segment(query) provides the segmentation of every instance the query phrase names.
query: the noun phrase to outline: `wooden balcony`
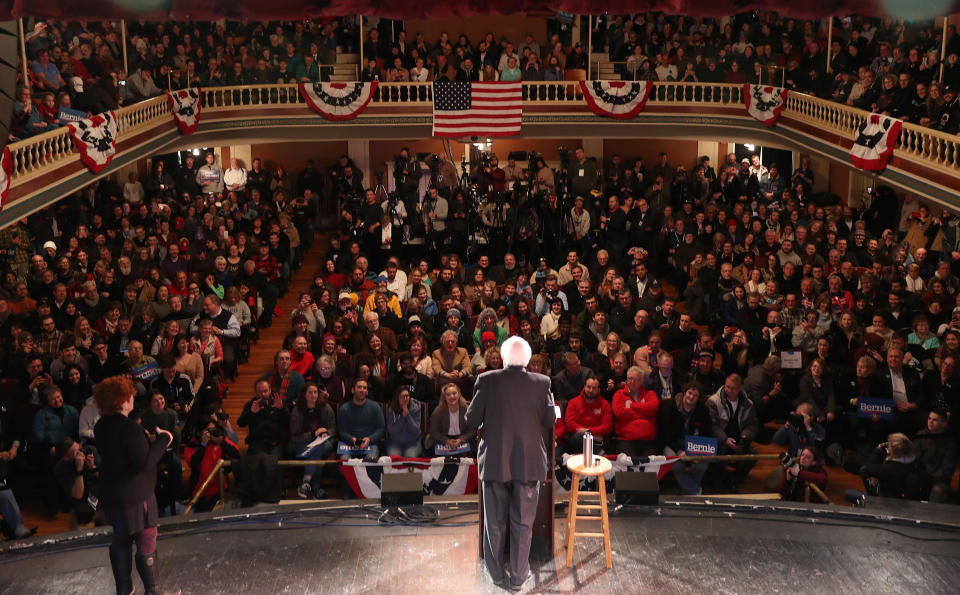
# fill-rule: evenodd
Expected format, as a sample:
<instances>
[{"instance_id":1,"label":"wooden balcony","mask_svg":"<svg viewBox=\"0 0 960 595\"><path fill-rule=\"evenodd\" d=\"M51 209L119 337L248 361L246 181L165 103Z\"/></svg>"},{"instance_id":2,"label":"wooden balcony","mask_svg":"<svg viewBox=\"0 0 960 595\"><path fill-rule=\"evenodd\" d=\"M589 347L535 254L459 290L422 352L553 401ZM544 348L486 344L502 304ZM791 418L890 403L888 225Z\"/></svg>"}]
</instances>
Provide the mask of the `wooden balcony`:
<instances>
[{"instance_id":1,"label":"wooden balcony","mask_svg":"<svg viewBox=\"0 0 960 595\"><path fill-rule=\"evenodd\" d=\"M10 193L0 216L0 227L29 214L124 165L154 154L192 147L243 142L361 138L425 138L431 135L432 89L431 83L382 83L368 107L356 120L331 123L313 112L299 94L296 84L205 88L199 132L181 137L169 111L166 95L118 109L119 129L116 157L100 175L93 175L82 165L66 127L10 145L13 169ZM590 112L575 82L524 82L523 136L534 138L576 137L681 138L765 144L815 153L849 167L848 153L856 130L868 112L798 93L791 93L777 125L768 129L745 113L740 85L696 83L656 83L645 109L635 119L626 121L599 117ZM888 168L878 176L878 183L885 183L960 212L960 138L905 122L899 142Z\"/></svg>"}]
</instances>

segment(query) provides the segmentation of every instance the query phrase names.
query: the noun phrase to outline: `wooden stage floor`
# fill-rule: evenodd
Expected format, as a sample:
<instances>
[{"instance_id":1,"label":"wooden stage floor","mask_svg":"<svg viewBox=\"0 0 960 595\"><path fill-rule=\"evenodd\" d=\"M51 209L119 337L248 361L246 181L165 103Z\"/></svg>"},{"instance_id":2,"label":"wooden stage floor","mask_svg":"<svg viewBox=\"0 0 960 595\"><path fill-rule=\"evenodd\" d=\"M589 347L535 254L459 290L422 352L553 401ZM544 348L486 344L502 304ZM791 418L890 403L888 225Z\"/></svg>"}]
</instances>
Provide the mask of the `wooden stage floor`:
<instances>
[{"instance_id":1,"label":"wooden stage floor","mask_svg":"<svg viewBox=\"0 0 960 595\"><path fill-rule=\"evenodd\" d=\"M762 510L711 510L703 506L666 505L625 509L612 516L613 569L605 569L600 539L578 541L572 569L564 567L563 519L557 518L555 551L532 560L533 575L522 591L528 593L771 593L956 593L960 564L960 528L877 521L876 514L815 519L816 514L771 511L761 504ZM477 554L478 537L475 504L463 502L455 506L440 506L439 525L377 527L378 509L321 505L280 508L286 512L255 518L236 510L233 517L188 524L162 526L159 549L161 574L167 587L181 588L184 593L278 594L453 593L505 593L490 581ZM0 594L109 593L112 589L105 534L43 551L0 553Z\"/></svg>"}]
</instances>

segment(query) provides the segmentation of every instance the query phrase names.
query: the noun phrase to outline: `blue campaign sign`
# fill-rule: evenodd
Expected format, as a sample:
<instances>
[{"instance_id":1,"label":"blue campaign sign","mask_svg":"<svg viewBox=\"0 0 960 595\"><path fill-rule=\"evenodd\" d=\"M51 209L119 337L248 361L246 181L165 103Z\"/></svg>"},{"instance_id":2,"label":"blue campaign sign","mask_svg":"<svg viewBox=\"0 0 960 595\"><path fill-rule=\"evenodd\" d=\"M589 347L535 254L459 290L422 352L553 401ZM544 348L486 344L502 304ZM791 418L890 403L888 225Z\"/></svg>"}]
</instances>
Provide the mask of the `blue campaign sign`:
<instances>
[{"instance_id":1,"label":"blue campaign sign","mask_svg":"<svg viewBox=\"0 0 960 595\"><path fill-rule=\"evenodd\" d=\"M68 122L75 122L87 118L87 113L85 112L68 108L60 107L58 113L58 120L63 123Z\"/></svg>"},{"instance_id":2,"label":"blue campaign sign","mask_svg":"<svg viewBox=\"0 0 960 595\"><path fill-rule=\"evenodd\" d=\"M462 443L459 447L453 448L441 443L436 443L435 448L435 454L438 456L448 456L464 454L471 452L469 443Z\"/></svg>"},{"instance_id":3,"label":"blue campaign sign","mask_svg":"<svg viewBox=\"0 0 960 595\"><path fill-rule=\"evenodd\" d=\"M857 403L857 416L860 418L872 418L875 414L879 419L888 420L893 419L894 403L892 399L883 399L868 397L859 397Z\"/></svg>"},{"instance_id":4,"label":"blue campaign sign","mask_svg":"<svg viewBox=\"0 0 960 595\"><path fill-rule=\"evenodd\" d=\"M685 451L687 456L696 456L717 455L718 443L716 438L687 435L685 438Z\"/></svg>"},{"instance_id":5,"label":"blue campaign sign","mask_svg":"<svg viewBox=\"0 0 960 595\"><path fill-rule=\"evenodd\" d=\"M361 448L341 441L338 442L337 453L339 455L348 455L357 458L361 458L371 453L371 447Z\"/></svg>"}]
</instances>

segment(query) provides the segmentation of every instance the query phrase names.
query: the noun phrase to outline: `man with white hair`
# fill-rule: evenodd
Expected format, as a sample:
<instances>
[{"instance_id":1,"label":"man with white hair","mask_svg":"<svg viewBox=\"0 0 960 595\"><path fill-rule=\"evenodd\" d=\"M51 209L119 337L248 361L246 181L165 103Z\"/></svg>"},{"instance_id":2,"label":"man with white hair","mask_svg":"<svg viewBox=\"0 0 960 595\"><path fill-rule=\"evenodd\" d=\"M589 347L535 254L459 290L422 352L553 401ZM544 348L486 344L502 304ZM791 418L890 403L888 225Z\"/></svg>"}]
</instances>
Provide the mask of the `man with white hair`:
<instances>
[{"instance_id":1,"label":"man with white hair","mask_svg":"<svg viewBox=\"0 0 960 595\"><path fill-rule=\"evenodd\" d=\"M541 481L548 475L548 440L552 441L552 433L556 418L549 377L524 370L532 355L531 346L520 337L510 337L501 347L504 369L488 371L478 377L474 386L474 395L466 413L466 421L470 429L483 429L478 451L479 476L482 482L484 523L484 560L492 579L499 585L519 590L530 574L529 555ZM509 577L502 558L507 522L510 526Z\"/></svg>"}]
</instances>

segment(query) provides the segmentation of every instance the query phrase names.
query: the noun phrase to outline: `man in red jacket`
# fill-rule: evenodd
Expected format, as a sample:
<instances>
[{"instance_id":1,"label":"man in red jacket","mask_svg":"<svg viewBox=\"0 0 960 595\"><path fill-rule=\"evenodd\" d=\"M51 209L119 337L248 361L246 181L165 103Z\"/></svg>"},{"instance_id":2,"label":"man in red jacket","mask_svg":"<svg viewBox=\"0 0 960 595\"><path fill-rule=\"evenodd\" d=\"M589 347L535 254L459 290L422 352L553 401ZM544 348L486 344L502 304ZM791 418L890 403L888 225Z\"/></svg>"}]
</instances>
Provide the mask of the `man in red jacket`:
<instances>
[{"instance_id":1,"label":"man in red jacket","mask_svg":"<svg viewBox=\"0 0 960 595\"><path fill-rule=\"evenodd\" d=\"M655 392L644 387L645 375L641 368L634 366L627 371L626 386L615 393L613 399L613 410L617 443L617 451L632 456L648 456L656 454L656 419L659 407L659 400Z\"/></svg>"},{"instance_id":2,"label":"man in red jacket","mask_svg":"<svg viewBox=\"0 0 960 595\"><path fill-rule=\"evenodd\" d=\"M571 454L581 453L582 447L582 439L585 432L589 430L594 437L594 452L599 453L604 451L605 441L610 438L613 430L613 411L611 406L607 401L600 397L600 386L599 381L595 376L587 379L581 393L568 402L565 414L565 420L566 432L563 444L564 451ZM613 444L606 444L607 449L612 448Z\"/></svg>"}]
</instances>

